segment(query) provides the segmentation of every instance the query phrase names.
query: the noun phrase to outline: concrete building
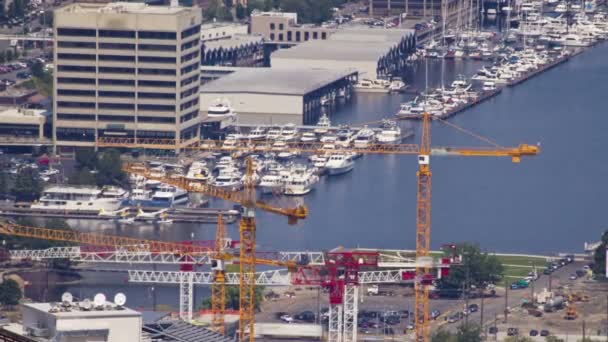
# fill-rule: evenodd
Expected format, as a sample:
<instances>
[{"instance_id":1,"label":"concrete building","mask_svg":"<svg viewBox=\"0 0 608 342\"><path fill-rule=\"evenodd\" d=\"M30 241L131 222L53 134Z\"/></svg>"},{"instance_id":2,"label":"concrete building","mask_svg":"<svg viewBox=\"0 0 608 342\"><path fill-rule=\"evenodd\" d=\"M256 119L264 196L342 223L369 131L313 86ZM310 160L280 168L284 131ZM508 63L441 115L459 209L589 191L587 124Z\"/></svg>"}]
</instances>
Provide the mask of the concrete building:
<instances>
[{"instance_id":1,"label":"concrete building","mask_svg":"<svg viewBox=\"0 0 608 342\"><path fill-rule=\"evenodd\" d=\"M216 40L203 42L201 48L201 64L208 66L216 65L217 66L256 67L262 67L265 61L264 46L264 42L262 37L258 35L244 35L238 34L226 39Z\"/></svg>"},{"instance_id":2,"label":"concrete building","mask_svg":"<svg viewBox=\"0 0 608 342\"><path fill-rule=\"evenodd\" d=\"M321 98L339 90L350 91L351 83L357 79L357 71L344 69L337 70L305 69L241 68L228 75L201 86L200 100L202 111L203 122L207 121L205 110L218 99L227 99L236 113L239 124L284 124L288 123L303 124L315 124L318 119L318 110L321 105Z\"/></svg>"},{"instance_id":3,"label":"concrete building","mask_svg":"<svg viewBox=\"0 0 608 342\"><path fill-rule=\"evenodd\" d=\"M414 51L416 43L413 30L373 28L353 28L349 29L343 29L335 33L326 41L310 41L288 49L282 49L274 52L271 56L271 67L276 68L288 69L306 67L339 70L345 68L352 68L357 70L360 78L375 79L398 73L404 69L407 56Z\"/></svg>"},{"instance_id":4,"label":"concrete building","mask_svg":"<svg viewBox=\"0 0 608 342\"><path fill-rule=\"evenodd\" d=\"M298 24L297 17L297 13L273 12L258 12L254 11L251 15L251 33L261 35L269 43L274 43L280 45L291 45L310 40L326 40L332 33L336 32L336 27L326 27L309 24Z\"/></svg>"},{"instance_id":5,"label":"concrete building","mask_svg":"<svg viewBox=\"0 0 608 342\"><path fill-rule=\"evenodd\" d=\"M0 108L0 140L15 138L21 140L24 138L29 138L33 141L39 141L46 140L44 136L44 128L47 121L47 110L31 109L25 109L12 107L10 108Z\"/></svg>"},{"instance_id":6,"label":"concrete building","mask_svg":"<svg viewBox=\"0 0 608 342\"><path fill-rule=\"evenodd\" d=\"M248 25L244 24L228 22L217 22L213 23L209 23L201 25L201 41L205 42L214 40L227 39L231 38L236 35L243 35L248 34Z\"/></svg>"},{"instance_id":7,"label":"concrete building","mask_svg":"<svg viewBox=\"0 0 608 342\"><path fill-rule=\"evenodd\" d=\"M26 303L21 305L22 325L10 325L3 328L18 336L29 337L36 341L79 342L90 342L94 341L117 342L131 341L136 342L142 341L142 318L140 313L127 308L117 307L114 303L108 302L101 308L92 308L84 309L87 305L83 302L68 305L45 303Z\"/></svg>"},{"instance_id":8,"label":"concrete building","mask_svg":"<svg viewBox=\"0 0 608 342\"><path fill-rule=\"evenodd\" d=\"M199 84L201 11L197 7L161 6L149 6L142 3L117 3L95 4L77 3L68 5L55 11L54 28L54 52L55 68L53 113L54 117L53 141L56 146L95 146L97 137L116 136L136 138L152 138L175 139L177 148L199 140Z\"/></svg>"}]
</instances>

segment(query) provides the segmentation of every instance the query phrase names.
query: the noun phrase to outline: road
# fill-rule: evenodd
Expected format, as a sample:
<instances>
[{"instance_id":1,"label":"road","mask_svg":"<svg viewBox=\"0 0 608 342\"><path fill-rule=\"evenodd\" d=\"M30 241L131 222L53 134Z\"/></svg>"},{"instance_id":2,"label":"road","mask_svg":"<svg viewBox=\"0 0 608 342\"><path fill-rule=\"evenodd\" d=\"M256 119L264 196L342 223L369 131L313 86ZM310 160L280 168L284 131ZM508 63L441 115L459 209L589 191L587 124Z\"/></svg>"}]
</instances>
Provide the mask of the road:
<instances>
[{"instance_id":1,"label":"road","mask_svg":"<svg viewBox=\"0 0 608 342\"><path fill-rule=\"evenodd\" d=\"M282 296L274 301L268 301L263 304L262 311L256 315L256 321L261 322L281 322L276 316L276 312L286 312L293 315L303 311L312 311L316 313L318 308L328 308L328 294L313 288L293 290L295 297L289 298L285 297L284 292L288 289L274 290ZM365 286L360 289L360 296L359 311L392 311L407 310L411 312L414 307L413 289L396 285L381 285L379 290L393 292L395 296L371 296L365 295ZM519 308L523 301L530 298L532 287L537 292L550 286L554 289L564 285L572 285L575 281L569 280L569 276L582 267L584 263L576 262L559 268L551 276L541 275L529 289L508 290L507 297L507 306L511 308ZM448 323L446 318L451 313L463 309L465 305L465 300L436 299L430 301L430 310L439 310L443 313L436 321L431 322L431 330L435 331L440 328L455 331L460 323ZM486 327L494 325L494 319L498 317L498 325L504 320L505 298L505 291L499 287L496 297L484 299L483 308L483 320ZM397 335L403 336L406 325L412 320L403 318L400 324L391 326ZM480 312L470 314L466 319L478 323L482 320L481 309ZM476 303L481 307L481 299L472 299L467 302L471 304ZM372 336L380 333L383 329L373 329L369 332ZM359 336L365 336L363 329ZM507 325L511 316L508 316ZM380 321L376 322L381 326Z\"/></svg>"}]
</instances>

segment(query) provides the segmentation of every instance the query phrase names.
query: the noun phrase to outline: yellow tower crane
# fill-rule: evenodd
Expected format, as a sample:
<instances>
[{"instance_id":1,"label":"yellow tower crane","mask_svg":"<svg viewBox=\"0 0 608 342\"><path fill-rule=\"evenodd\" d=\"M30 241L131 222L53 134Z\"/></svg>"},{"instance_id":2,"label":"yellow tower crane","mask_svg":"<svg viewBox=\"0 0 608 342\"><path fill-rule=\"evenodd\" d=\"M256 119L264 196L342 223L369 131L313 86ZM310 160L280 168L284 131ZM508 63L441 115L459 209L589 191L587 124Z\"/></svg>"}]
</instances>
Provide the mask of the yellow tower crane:
<instances>
[{"instance_id":1,"label":"yellow tower crane","mask_svg":"<svg viewBox=\"0 0 608 342\"><path fill-rule=\"evenodd\" d=\"M532 156L540 153L540 148L535 145L524 144L514 147L503 147L446 121L440 120L446 124L494 145L493 147L473 147L469 148L447 147L431 147L430 122L431 118L426 112L422 117L421 144L392 144L372 143L364 148L349 147L340 149L341 153L418 155L417 186L416 225L416 256L419 264L416 269L415 294L415 341L420 342L429 342L428 312L429 304L429 285L427 281L430 269L425 265L430 253L430 235L431 181L430 156L510 157L513 163L519 163L522 156ZM175 141L168 139L150 139L118 137L100 137L97 143L99 147L130 148L143 148L168 150L175 149ZM187 148L194 150L209 151L263 153L275 151L267 141L250 141L243 145L224 147L222 141L204 140ZM332 153L332 150L324 150L323 143L313 142L291 142L286 144L284 151L316 154L321 153ZM178 176L168 183L179 186L190 181ZM248 191L245 197L251 199L252 190ZM247 316L247 323L251 322L253 316ZM249 229L250 222L246 221L245 228ZM245 306L246 310L250 310L251 306ZM260 202L252 202L259 206ZM300 209L304 214L306 209ZM243 221L240 226L243 230ZM169 180L165 177L162 181Z\"/></svg>"},{"instance_id":2,"label":"yellow tower crane","mask_svg":"<svg viewBox=\"0 0 608 342\"><path fill-rule=\"evenodd\" d=\"M296 224L297 220L307 218L308 210L304 205L299 205L293 208L283 208L277 207L256 198L255 187L253 176L253 167L251 159L247 157L244 190L239 192L229 191L208 184L202 181L188 179L180 175L174 175L166 176L151 172L143 165L139 163L131 164L123 163L123 171L150 179L156 180L193 192L198 192L210 196L226 200L235 203L240 204L243 208L239 225L240 241L240 251L239 262L240 266L239 291L239 341L243 341L247 335L250 341L254 342L254 296L256 260L255 252L256 238L255 208L272 213L287 216L289 224Z\"/></svg>"},{"instance_id":3,"label":"yellow tower crane","mask_svg":"<svg viewBox=\"0 0 608 342\"><path fill-rule=\"evenodd\" d=\"M223 335L225 334L225 271L223 265L212 265L213 270L213 281L211 294L212 324L212 328L217 332ZM225 228L221 213L218 218L216 234L214 259L221 260L221 255L223 255L227 247L226 244L227 240L226 239Z\"/></svg>"}]
</instances>

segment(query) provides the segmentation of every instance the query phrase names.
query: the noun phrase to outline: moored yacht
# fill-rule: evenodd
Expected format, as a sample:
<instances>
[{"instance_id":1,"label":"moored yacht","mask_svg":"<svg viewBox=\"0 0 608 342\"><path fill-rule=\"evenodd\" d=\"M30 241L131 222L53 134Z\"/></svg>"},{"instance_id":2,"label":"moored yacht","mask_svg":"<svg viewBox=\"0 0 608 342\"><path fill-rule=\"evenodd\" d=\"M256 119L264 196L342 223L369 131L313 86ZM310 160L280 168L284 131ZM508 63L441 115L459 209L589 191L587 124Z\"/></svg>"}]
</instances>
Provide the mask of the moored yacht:
<instances>
[{"instance_id":1,"label":"moored yacht","mask_svg":"<svg viewBox=\"0 0 608 342\"><path fill-rule=\"evenodd\" d=\"M227 189L233 191L240 189L242 185L241 179L242 175L236 168L228 167L227 168L221 169L218 175L211 183L213 186L222 188Z\"/></svg>"},{"instance_id":2,"label":"moored yacht","mask_svg":"<svg viewBox=\"0 0 608 342\"><path fill-rule=\"evenodd\" d=\"M128 197L128 192L122 189L113 187L106 190L109 191L105 194L106 189L100 189L96 187L84 186L51 186L44 190L38 202L32 204L31 208L36 209L59 210L87 210L99 212L100 211L115 211L119 209L121 205Z\"/></svg>"},{"instance_id":3,"label":"moored yacht","mask_svg":"<svg viewBox=\"0 0 608 342\"><path fill-rule=\"evenodd\" d=\"M289 177L285 180L284 187L284 193L287 195L292 195L296 196L300 195L304 195L308 193L312 190L319 179L312 169L306 167L301 165L295 165L291 170Z\"/></svg>"},{"instance_id":4,"label":"moored yacht","mask_svg":"<svg viewBox=\"0 0 608 342\"><path fill-rule=\"evenodd\" d=\"M211 119L221 120L220 128L224 128L231 125L235 124L237 120L237 117L232 108L229 101L226 99L217 99L207 108L207 117Z\"/></svg>"},{"instance_id":5,"label":"moored yacht","mask_svg":"<svg viewBox=\"0 0 608 342\"><path fill-rule=\"evenodd\" d=\"M319 119L318 123L315 127L313 132L319 134L323 134L328 132L330 125L331 127L331 122L329 118L326 114L323 114Z\"/></svg>"},{"instance_id":6,"label":"moored yacht","mask_svg":"<svg viewBox=\"0 0 608 342\"><path fill-rule=\"evenodd\" d=\"M341 153L337 153L330 155L325 166L327 170L329 175L338 175L346 173L350 171L354 168L354 162L350 155L345 154Z\"/></svg>"},{"instance_id":7,"label":"moored yacht","mask_svg":"<svg viewBox=\"0 0 608 342\"><path fill-rule=\"evenodd\" d=\"M143 205L150 206L171 207L169 206L186 204L188 201L188 192L181 189L170 185L163 184L153 193L149 202L142 203Z\"/></svg>"},{"instance_id":8,"label":"moored yacht","mask_svg":"<svg viewBox=\"0 0 608 342\"><path fill-rule=\"evenodd\" d=\"M261 127L257 127L252 130L251 130L247 136L248 139L253 140L262 140L266 138L266 134L265 130Z\"/></svg>"},{"instance_id":9,"label":"moored yacht","mask_svg":"<svg viewBox=\"0 0 608 342\"><path fill-rule=\"evenodd\" d=\"M355 140L354 141L354 147L357 148L365 148L369 146L370 144L374 142L375 135L374 131L366 126L360 130L356 136Z\"/></svg>"},{"instance_id":10,"label":"moored yacht","mask_svg":"<svg viewBox=\"0 0 608 342\"><path fill-rule=\"evenodd\" d=\"M397 142L401 140L401 130L395 121L389 120L383 120L380 133L377 136L377 141L383 143L393 143Z\"/></svg>"},{"instance_id":11,"label":"moored yacht","mask_svg":"<svg viewBox=\"0 0 608 342\"><path fill-rule=\"evenodd\" d=\"M354 90L361 92L370 92L387 93L391 90L389 88L390 82L386 80L373 79L375 80L367 79L360 79L354 86Z\"/></svg>"}]
</instances>

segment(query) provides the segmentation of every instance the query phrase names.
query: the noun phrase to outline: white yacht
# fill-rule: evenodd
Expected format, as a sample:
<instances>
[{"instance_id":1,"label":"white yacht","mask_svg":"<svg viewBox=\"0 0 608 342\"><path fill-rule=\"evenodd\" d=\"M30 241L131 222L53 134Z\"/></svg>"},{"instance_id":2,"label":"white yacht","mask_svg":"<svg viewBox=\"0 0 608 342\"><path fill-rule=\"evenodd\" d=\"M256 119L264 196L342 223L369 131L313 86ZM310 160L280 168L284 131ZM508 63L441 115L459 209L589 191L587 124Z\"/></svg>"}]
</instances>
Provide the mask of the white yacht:
<instances>
[{"instance_id":1,"label":"white yacht","mask_svg":"<svg viewBox=\"0 0 608 342\"><path fill-rule=\"evenodd\" d=\"M559 13L563 13L567 12L567 5L564 3L560 3L555 7L554 12Z\"/></svg>"},{"instance_id":2,"label":"white yacht","mask_svg":"<svg viewBox=\"0 0 608 342\"><path fill-rule=\"evenodd\" d=\"M197 161L194 161L190 166L190 167L186 175L186 178L192 180L199 180L204 181L208 180L210 176L210 172L208 168L207 167L206 163Z\"/></svg>"},{"instance_id":3,"label":"white yacht","mask_svg":"<svg viewBox=\"0 0 608 342\"><path fill-rule=\"evenodd\" d=\"M296 139L298 131L298 128L294 125L296 124L288 124L283 127L283 128L281 132L281 138L285 140L286 141L288 141Z\"/></svg>"},{"instance_id":4,"label":"white yacht","mask_svg":"<svg viewBox=\"0 0 608 342\"><path fill-rule=\"evenodd\" d=\"M350 171L354 168L354 162L350 155L342 154L331 154L325 166L328 171L328 175L338 175L346 173Z\"/></svg>"},{"instance_id":5,"label":"white yacht","mask_svg":"<svg viewBox=\"0 0 608 342\"><path fill-rule=\"evenodd\" d=\"M397 77L394 77L390 82L389 87L389 91L393 93L403 92L406 89L406 85L401 78Z\"/></svg>"},{"instance_id":6,"label":"white yacht","mask_svg":"<svg viewBox=\"0 0 608 342\"><path fill-rule=\"evenodd\" d=\"M583 39L578 35L576 34L568 34L564 36L563 35L562 39L558 40L559 43L564 46L577 47L586 47L591 45L591 43L590 42Z\"/></svg>"},{"instance_id":7,"label":"white yacht","mask_svg":"<svg viewBox=\"0 0 608 342\"><path fill-rule=\"evenodd\" d=\"M221 120L220 128L224 128L231 125L236 123L237 117L232 108L229 101L226 99L216 99L212 104L207 110L207 117L211 119Z\"/></svg>"},{"instance_id":8,"label":"white yacht","mask_svg":"<svg viewBox=\"0 0 608 342\"><path fill-rule=\"evenodd\" d=\"M283 192L284 182L283 178L278 171L262 176L259 185L262 194L274 194Z\"/></svg>"},{"instance_id":9,"label":"white yacht","mask_svg":"<svg viewBox=\"0 0 608 342\"><path fill-rule=\"evenodd\" d=\"M285 181L284 188L284 194L289 195L298 196L307 194L312 190L319 179L312 169L310 169L305 166L294 166L291 171L289 178Z\"/></svg>"},{"instance_id":10,"label":"white yacht","mask_svg":"<svg viewBox=\"0 0 608 342\"><path fill-rule=\"evenodd\" d=\"M315 133L311 132L304 132L300 138L300 141L305 142L313 142L317 141L317 137Z\"/></svg>"},{"instance_id":11,"label":"white yacht","mask_svg":"<svg viewBox=\"0 0 608 342\"><path fill-rule=\"evenodd\" d=\"M323 134L328 132L330 125L331 127L331 122L329 118L326 114L323 114L320 118L313 132L319 134Z\"/></svg>"},{"instance_id":12,"label":"white yacht","mask_svg":"<svg viewBox=\"0 0 608 342\"><path fill-rule=\"evenodd\" d=\"M31 205L31 208L36 209L61 210L85 210L90 211L115 211L119 209L121 205L128 197L128 191L116 187L100 189L96 187L78 186L51 186L44 190L39 200Z\"/></svg>"},{"instance_id":13,"label":"white yacht","mask_svg":"<svg viewBox=\"0 0 608 342\"><path fill-rule=\"evenodd\" d=\"M215 167L215 169L219 169L220 170L229 167L233 165L235 161L233 160L231 156L222 156L216 164Z\"/></svg>"},{"instance_id":14,"label":"white yacht","mask_svg":"<svg viewBox=\"0 0 608 342\"><path fill-rule=\"evenodd\" d=\"M266 138L270 140L273 140L279 138L281 135L282 128L279 126L271 126L266 135Z\"/></svg>"},{"instance_id":15,"label":"white yacht","mask_svg":"<svg viewBox=\"0 0 608 342\"><path fill-rule=\"evenodd\" d=\"M401 140L401 130L395 121L389 120L383 120L380 133L377 136L377 141L383 143L392 143L397 142Z\"/></svg>"},{"instance_id":16,"label":"white yacht","mask_svg":"<svg viewBox=\"0 0 608 342\"><path fill-rule=\"evenodd\" d=\"M188 192L181 189L170 185L163 184L153 193L150 202L145 204L148 204L154 206L169 207L175 205L180 205L188 203Z\"/></svg>"},{"instance_id":17,"label":"white yacht","mask_svg":"<svg viewBox=\"0 0 608 342\"><path fill-rule=\"evenodd\" d=\"M493 91L497 89L496 87L496 83L492 81L485 81L482 86L482 90L485 91Z\"/></svg>"},{"instance_id":18,"label":"white yacht","mask_svg":"<svg viewBox=\"0 0 608 342\"><path fill-rule=\"evenodd\" d=\"M375 135L374 131L366 126L363 127L358 133L354 141L354 147L357 148L365 148L369 146L370 144L374 142Z\"/></svg>"},{"instance_id":19,"label":"white yacht","mask_svg":"<svg viewBox=\"0 0 608 342\"><path fill-rule=\"evenodd\" d=\"M211 183L213 186L223 188L234 191L239 189L243 186L241 181L242 175L236 168L228 167L221 170L218 175Z\"/></svg>"},{"instance_id":20,"label":"white yacht","mask_svg":"<svg viewBox=\"0 0 608 342\"><path fill-rule=\"evenodd\" d=\"M382 80L374 79L375 80L367 79L360 79L354 86L355 91L364 92L388 93L390 90L389 88L390 82L386 80Z\"/></svg>"},{"instance_id":21,"label":"white yacht","mask_svg":"<svg viewBox=\"0 0 608 342\"><path fill-rule=\"evenodd\" d=\"M343 128L338 131L337 136L337 140L336 138L335 144L342 147L349 147L355 138L354 133L353 131L347 128Z\"/></svg>"},{"instance_id":22,"label":"white yacht","mask_svg":"<svg viewBox=\"0 0 608 342\"><path fill-rule=\"evenodd\" d=\"M265 130L261 127L257 127L252 130L251 130L247 136L248 139L253 140L262 140L266 138L266 134Z\"/></svg>"}]
</instances>

